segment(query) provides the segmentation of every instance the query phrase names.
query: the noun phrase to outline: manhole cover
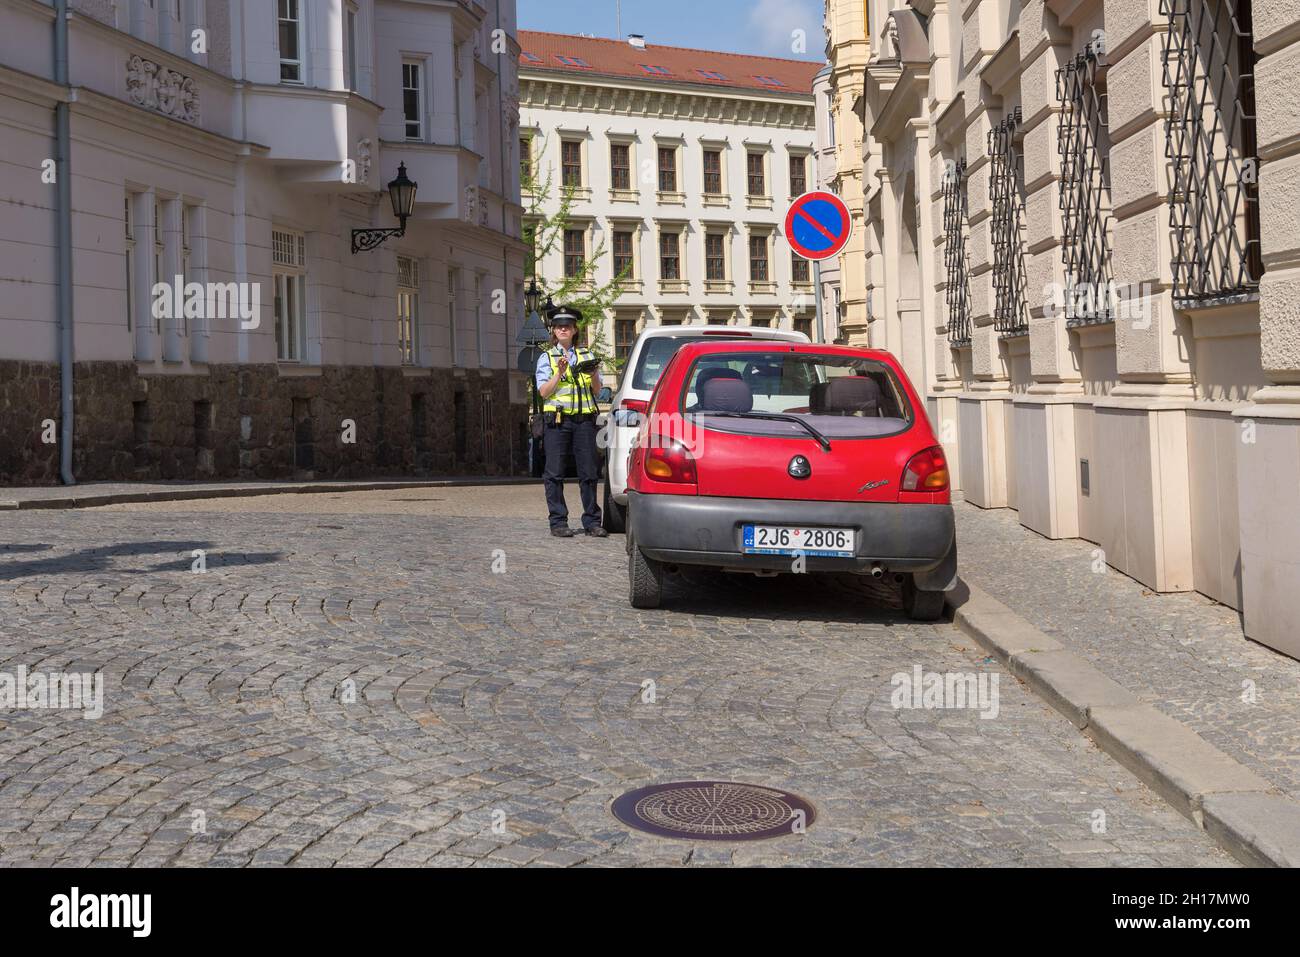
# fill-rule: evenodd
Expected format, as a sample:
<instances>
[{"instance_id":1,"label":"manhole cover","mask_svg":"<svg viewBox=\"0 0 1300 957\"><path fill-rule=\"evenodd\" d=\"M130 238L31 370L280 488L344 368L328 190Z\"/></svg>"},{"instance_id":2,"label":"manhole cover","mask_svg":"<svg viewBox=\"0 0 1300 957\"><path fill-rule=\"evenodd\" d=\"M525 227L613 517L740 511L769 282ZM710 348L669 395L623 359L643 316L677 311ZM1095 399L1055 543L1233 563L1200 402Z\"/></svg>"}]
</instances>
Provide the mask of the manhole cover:
<instances>
[{"instance_id":1,"label":"manhole cover","mask_svg":"<svg viewBox=\"0 0 1300 957\"><path fill-rule=\"evenodd\" d=\"M800 833L813 823L815 812L811 804L801 797L781 790L730 782L701 781L655 785L627 792L614 801L612 811L616 818L627 826L659 836L692 840L715 840L732 841L765 839Z\"/></svg>"}]
</instances>

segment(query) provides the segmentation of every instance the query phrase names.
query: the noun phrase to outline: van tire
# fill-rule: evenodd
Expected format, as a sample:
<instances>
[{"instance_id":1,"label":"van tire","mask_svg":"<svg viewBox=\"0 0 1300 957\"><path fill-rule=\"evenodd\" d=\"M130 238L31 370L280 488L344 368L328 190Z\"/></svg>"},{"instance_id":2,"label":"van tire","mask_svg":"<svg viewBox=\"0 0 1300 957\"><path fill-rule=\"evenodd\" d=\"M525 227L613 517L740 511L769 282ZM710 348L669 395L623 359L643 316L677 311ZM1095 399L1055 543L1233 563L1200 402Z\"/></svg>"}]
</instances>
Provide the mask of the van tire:
<instances>
[{"instance_id":1,"label":"van tire","mask_svg":"<svg viewBox=\"0 0 1300 957\"><path fill-rule=\"evenodd\" d=\"M642 609L651 609L659 607L662 599L662 588L664 571L662 563L646 557L633 541L629 549L629 579L630 587L629 596L632 607Z\"/></svg>"},{"instance_id":2,"label":"van tire","mask_svg":"<svg viewBox=\"0 0 1300 957\"><path fill-rule=\"evenodd\" d=\"M602 516L602 525L609 533L622 534L626 532L626 510L624 506L620 506L613 497L607 468L604 481Z\"/></svg>"},{"instance_id":3,"label":"van tire","mask_svg":"<svg viewBox=\"0 0 1300 957\"><path fill-rule=\"evenodd\" d=\"M913 575L908 575L903 584L903 599L904 609L910 619L918 621L936 621L942 617L944 610L946 593L941 591L927 591L916 588Z\"/></svg>"}]
</instances>

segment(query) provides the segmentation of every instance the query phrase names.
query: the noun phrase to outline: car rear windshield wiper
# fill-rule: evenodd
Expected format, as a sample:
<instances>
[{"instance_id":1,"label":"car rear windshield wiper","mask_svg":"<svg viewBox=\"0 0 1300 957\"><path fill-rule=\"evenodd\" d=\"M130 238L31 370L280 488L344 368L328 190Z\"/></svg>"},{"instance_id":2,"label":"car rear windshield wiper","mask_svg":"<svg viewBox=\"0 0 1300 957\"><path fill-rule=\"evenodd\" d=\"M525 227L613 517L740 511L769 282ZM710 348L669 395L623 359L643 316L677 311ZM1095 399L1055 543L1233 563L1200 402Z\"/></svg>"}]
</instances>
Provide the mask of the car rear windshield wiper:
<instances>
[{"instance_id":1,"label":"car rear windshield wiper","mask_svg":"<svg viewBox=\"0 0 1300 957\"><path fill-rule=\"evenodd\" d=\"M727 417L750 418L793 422L801 426L818 441L824 451L830 452L831 448L829 440L809 423L797 416L780 413L756 412L706 411L699 411L694 414Z\"/></svg>"}]
</instances>

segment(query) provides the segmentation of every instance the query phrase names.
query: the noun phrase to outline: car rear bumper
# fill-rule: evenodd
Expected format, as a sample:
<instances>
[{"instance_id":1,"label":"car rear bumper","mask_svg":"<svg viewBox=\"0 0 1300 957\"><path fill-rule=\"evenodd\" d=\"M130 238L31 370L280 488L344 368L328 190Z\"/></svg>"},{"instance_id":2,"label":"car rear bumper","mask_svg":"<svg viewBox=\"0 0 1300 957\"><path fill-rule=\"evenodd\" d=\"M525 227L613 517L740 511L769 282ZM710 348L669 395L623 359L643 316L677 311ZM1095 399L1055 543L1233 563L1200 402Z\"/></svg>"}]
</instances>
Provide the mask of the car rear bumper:
<instances>
[{"instance_id":1,"label":"car rear bumper","mask_svg":"<svg viewBox=\"0 0 1300 957\"><path fill-rule=\"evenodd\" d=\"M918 589L943 591L956 585L956 550L954 517L951 505L832 502L629 493L628 527L633 542L647 557L664 562L751 570L791 571L792 556L744 554L741 547L742 525L751 524L848 528L855 530L855 556L851 557L805 557L807 571L867 572L877 563L886 571L913 573Z\"/></svg>"}]
</instances>

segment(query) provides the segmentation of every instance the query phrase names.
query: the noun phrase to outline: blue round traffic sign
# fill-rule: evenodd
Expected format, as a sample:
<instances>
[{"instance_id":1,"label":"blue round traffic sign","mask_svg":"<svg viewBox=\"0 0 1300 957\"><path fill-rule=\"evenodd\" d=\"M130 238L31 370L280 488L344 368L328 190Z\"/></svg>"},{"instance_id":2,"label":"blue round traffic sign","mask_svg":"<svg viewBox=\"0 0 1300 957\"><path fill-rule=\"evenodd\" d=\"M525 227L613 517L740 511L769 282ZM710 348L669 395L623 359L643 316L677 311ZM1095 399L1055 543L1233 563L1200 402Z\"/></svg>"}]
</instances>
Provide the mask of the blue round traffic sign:
<instances>
[{"instance_id":1,"label":"blue round traffic sign","mask_svg":"<svg viewBox=\"0 0 1300 957\"><path fill-rule=\"evenodd\" d=\"M838 254L848 242L852 232L852 219L844 202L836 195L823 191L811 191L801 195L792 202L785 221L785 236L791 247L801 257L811 260L823 260Z\"/></svg>"}]
</instances>

